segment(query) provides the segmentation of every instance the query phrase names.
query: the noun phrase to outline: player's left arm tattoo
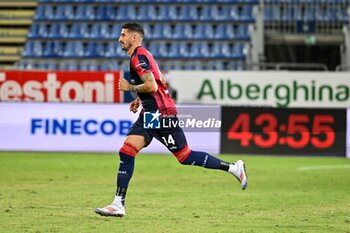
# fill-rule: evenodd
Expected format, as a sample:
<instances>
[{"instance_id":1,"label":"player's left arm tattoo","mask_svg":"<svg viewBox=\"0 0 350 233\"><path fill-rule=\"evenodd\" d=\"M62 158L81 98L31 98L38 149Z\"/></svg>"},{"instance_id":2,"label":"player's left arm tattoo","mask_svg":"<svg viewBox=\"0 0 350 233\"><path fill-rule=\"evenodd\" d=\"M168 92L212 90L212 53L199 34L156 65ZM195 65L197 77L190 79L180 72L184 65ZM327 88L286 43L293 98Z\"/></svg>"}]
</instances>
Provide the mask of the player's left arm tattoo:
<instances>
[{"instance_id":1,"label":"player's left arm tattoo","mask_svg":"<svg viewBox=\"0 0 350 233\"><path fill-rule=\"evenodd\" d=\"M153 75L153 73L149 72L142 76L141 78L144 83L139 85L129 85L129 91L141 93L147 93L156 92L158 88L158 86Z\"/></svg>"}]
</instances>

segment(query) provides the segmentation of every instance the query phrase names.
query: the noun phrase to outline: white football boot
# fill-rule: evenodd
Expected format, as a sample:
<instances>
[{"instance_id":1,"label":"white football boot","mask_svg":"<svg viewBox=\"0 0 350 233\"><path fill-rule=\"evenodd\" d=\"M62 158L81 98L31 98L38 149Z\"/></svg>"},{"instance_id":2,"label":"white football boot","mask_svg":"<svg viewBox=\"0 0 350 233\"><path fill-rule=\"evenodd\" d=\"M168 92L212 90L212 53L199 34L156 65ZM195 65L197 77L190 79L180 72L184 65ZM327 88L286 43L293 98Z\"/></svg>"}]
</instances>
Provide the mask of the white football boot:
<instances>
[{"instance_id":1,"label":"white football boot","mask_svg":"<svg viewBox=\"0 0 350 233\"><path fill-rule=\"evenodd\" d=\"M230 164L228 172L229 172L234 175L236 179L240 182L242 190L245 190L247 186L248 182L248 177L247 177L245 165L243 161L241 160L239 160L234 163Z\"/></svg>"},{"instance_id":2,"label":"white football boot","mask_svg":"<svg viewBox=\"0 0 350 233\"><path fill-rule=\"evenodd\" d=\"M94 212L102 216L108 216L121 217L125 216L125 208L123 204L122 205L121 197L117 195L111 205L109 205L103 208L96 208Z\"/></svg>"}]
</instances>

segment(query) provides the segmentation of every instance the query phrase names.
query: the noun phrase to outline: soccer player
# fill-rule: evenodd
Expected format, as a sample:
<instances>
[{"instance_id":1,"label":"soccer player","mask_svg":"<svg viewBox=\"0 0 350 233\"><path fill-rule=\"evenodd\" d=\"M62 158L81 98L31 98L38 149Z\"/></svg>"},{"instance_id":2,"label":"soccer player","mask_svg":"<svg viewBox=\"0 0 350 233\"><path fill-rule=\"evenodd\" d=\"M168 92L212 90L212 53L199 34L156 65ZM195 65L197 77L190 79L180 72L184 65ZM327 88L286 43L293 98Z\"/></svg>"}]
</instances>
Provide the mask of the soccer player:
<instances>
[{"instance_id":1,"label":"soccer player","mask_svg":"<svg viewBox=\"0 0 350 233\"><path fill-rule=\"evenodd\" d=\"M124 50L130 55L130 73L131 83L124 79L119 80L118 86L121 91L129 91L137 93L138 97L130 103L130 111L136 113L141 104L143 109L138 118L131 127L123 145L119 151L120 160L119 169L117 177L117 185L115 198L111 204L103 208L96 208L95 212L100 215L122 217L125 215L125 198L129 182L133 174L135 157L141 149L149 145L152 139L155 138L165 145L181 164L199 166L210 169L222 170L233 174L238 180L243 190L247 187L247 176L244 163L241 159L233 163L229 163L221 160L207 153L198 151L191 150L187 143L183 130L179 127L150 129L143 127L144 119L143 112L153 112L155 117L170 117L173 121L177 120L176 114L177 114L175 105L169 94L164 78L157 65L151 53L145 48L141 46L144 35L143 27L137 23L127 23L122 26L119 42Z\"/></svg>"}]
</instances>

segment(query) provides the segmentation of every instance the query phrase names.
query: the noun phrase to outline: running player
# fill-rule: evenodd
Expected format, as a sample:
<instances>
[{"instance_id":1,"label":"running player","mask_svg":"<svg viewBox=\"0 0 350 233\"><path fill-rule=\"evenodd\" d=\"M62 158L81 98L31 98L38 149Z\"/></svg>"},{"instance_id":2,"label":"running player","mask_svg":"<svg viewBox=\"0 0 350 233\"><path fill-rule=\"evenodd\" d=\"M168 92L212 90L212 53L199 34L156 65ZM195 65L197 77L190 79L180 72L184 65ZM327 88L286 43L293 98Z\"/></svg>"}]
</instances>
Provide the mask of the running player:
<instances>
[{"instance_id":1,"label":"running player","mask_svg":"<svg viewBox=\"0 0 350 233\"><path fill-rule=\"evenodd\" d=\"M130 71L131 85L127 80L120 78L118 85L120 91L129 91L137 93L138 97L130 103L130 111L136 113L141 104L143 108L141 113L130 129L123 145L119 151L120 161L117 181L116 196L111 204L103 208L96 208L95 213L105 216L112 216L123 217L125 214L125 198L129 182L133 174L135 157L141 149L149 145L153 138L155 138L165 145L181 164L199 166L210 169L214 169L226 171L234 175L238 180L243 190L247 187L247 178L244 161L239 160L234 163L229 163L221 160L205 152L195 151L191 150L186 141L185 135L183 131L179 126L171 128L161 128L152 129L144 128L144 116L143 112L154 112L154 118L161 117L170 117L173 121L177 121L177 113L175 105L168 92L163 75L161 73L152 55L148 50L141 46L144 35L143 27L137 23L127 23L122 26L119 41L122 47L130 56Z\"/></svg>"}]
</instances>

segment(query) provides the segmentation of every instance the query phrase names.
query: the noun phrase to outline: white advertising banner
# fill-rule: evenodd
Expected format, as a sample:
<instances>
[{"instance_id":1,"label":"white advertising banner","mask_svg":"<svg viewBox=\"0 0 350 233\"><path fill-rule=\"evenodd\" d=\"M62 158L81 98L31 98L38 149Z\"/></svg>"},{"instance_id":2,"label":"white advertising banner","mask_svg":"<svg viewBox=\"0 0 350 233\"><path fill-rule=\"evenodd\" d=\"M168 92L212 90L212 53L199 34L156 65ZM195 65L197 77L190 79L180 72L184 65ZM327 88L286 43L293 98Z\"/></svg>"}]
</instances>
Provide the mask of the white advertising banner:
<instances>
[{"instance_id":1,"label":"white advertising banner","mask_svg":"<svg viewBox=\"0 0 350 233\"><path fill-rule=\"evenodd\" d=\"M69 104L57 103L0 103L0 150L17 151L67 151L116 152L122 145L130 126L137 118L139 114L130 113L128 104L79 104L73 103ZM220 132L186 132L187 140L191 148L195 150L201 150L216 154L219 154ZM160 143L154 139L151 144L141 152L154 153L168 153L167 149ZM220 120L220 108L216 106L216 111ZM193 106L185 106L184 108L192 109Z\"/></svg>"},{"instance_id":2,"label":"white advertising banner","mask_svg":"<svg viewBox=\"0 0 350 233\"><path fill-rule=\"evenodd\" d=\"M347 109L347 122L346 137L346 157L349 158L350 158L350 109Z\"/></svg>"},{"instance_id":3,"label":"white advertising banner","mask_svg":"<svg viewBox=\"0 0 350 233\"><path fill-rule=\"evenodd\" d=\"M278 107L304 107L327 108L345 108L350 107L350 72L302 72L272 71L258 71L260 72L248 71L235 72L229 71L171 71L166 75L169 80L171 86L177 90L177 99L178 103L189 103L216 104L236 106L255 106Z\"/></svg>"}]
</instances>

